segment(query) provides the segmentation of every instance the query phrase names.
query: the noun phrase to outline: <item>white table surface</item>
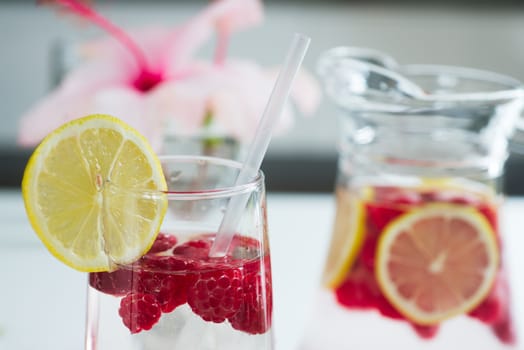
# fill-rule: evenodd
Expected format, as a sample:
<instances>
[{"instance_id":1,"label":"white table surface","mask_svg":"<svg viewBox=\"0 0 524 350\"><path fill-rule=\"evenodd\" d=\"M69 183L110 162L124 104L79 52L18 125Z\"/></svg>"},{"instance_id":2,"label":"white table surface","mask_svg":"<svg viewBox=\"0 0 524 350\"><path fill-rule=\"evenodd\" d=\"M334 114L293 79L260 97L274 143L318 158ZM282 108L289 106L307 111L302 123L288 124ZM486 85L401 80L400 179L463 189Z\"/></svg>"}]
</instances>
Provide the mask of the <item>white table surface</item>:
<instances>
[{"instance_id":1,"label":"white table surface","mask_svg":"<svg viewBox=\"0 0 524 350\"><path fill-rule=\"evenodd\" d=\"M86 275L70 269L53 258L38 240L27 221L20 192L2 190L0 194L0 258L0 350L18 350L39 349L68 350L83 349L83 341L85 310ZM290 194L268 193L268 212L272 258L274 294L274 322L276 350L294 350L304 328L319 280L329 240L334 211L333 197L329 194ZM524 275L520 269L524 266L524 198L508 198L503 208L502 219L506 245L506 255L513 291L513 305L520 336L524 338Z\"/></svg>"}]
</instances>

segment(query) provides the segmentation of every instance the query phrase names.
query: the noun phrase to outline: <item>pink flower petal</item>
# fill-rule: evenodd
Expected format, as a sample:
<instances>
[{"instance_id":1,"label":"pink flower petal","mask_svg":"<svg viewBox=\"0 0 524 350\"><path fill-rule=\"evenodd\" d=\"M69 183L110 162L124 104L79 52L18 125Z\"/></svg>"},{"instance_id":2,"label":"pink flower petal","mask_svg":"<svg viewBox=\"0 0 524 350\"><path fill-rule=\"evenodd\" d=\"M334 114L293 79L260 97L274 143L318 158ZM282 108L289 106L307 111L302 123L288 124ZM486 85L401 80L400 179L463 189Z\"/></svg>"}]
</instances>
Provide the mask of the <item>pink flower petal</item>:
<instances>
[{"instance_id":1,"label":"pink flower petal","mask_svg":"<svg viewBox=\"0 0 524 350\"><path fill-rule=\"evenodd\" d=\"M213 2L190 20L185 23L173 28L161 27L151 27L128 31L129 36L135 41L145 54L150 69L165 76L175 75L202 45L209 40L217 29L233 32L261 23L263 19L263 6L261 0L220 0ZM80 45L78 49L81 57L86 59L101 58L123 62L136 68L135 63L129 51L113 38L104 36L102 39L94 40Z\"/></svg>"},{"instance_id":2,"label":"pink flower petal","mask_svg":"<svg viewBox=\"0 0 524 350\"><path fill-rule=\"evenodd\" d=\"M309 71L303 68L299 70L291 89L290 94L292 101L301 113L306 116L314 114L320 104L322 97L321 89L319 83ZM279 70L275 68L268 70L268 76L275 80Z\"/></svg>"},{"instance_id":3,"label":"pink flower petal","mask_svg":"<svg viewBox=\"0 0 524 350\"><path fill-rule=\"evenodd\" d=\"M98 61L84 64L71 72L56 90L36 103L26 114L22 116L18 141L22 146L32 146L38 143L50 132L65 122L93 113L92 104L93 95L98 91L106 87L122 85L127 83L127 67L116 62L106 61L102 62Z\"/></svg>"},{"instance_id":4,"label":"pink flower petal","mask_svg":"<svg viewBox=\"0 0 524 350\"><path fill-rule=\"evenodd\" d=\"M261 1L257 0L223 0L221 1L216 1L203 12L201 19L205 22L211 23L223 30L230 32L239 31L257 24L261 23L263 19L263 9Z\"/></svg>"},{"instance_id":5,"label":"pink flower petal","mask_svg":"<svg viewBox=\"0 0 524 350\"><path fill-rule=\"evenodd\" d=\"M260 0L223 0L219 1L215 1L189 21L180 27L176 29L169 48L166 52L164 64L165 70L168 76L174 74L189 61L188 60L195 52L199 48L212 36L216 29L224 30L231 32L243 29L261 23L263 19L263 8Z\"/></svg>"},{"instance_id":6,"label":"pink flower petal","mask_svg":"<svg viewBox=\"0 0 524 350\"><path fill-rule=\"evenodd\" d=\"M228 90L217 90L209 96L208 101L209 110L211 110L214 123L219 125L214 126L222 133L231 136L243 142L252 138L252 134L253 126L252 119L246 118L247 110L246 105L238 102L238 95L234 91Z\"/></svg>"},{"instance_id":7,"label":"pink flower petal","mask_svg":"<svg viewBox=\"0 0 524 350\"><path fill-rule=\"evenodd\" d=\"M180 134L193 134L201 130L206 115L211 112L213 125L217 132L229 135L246 142L251 140L264 110L274 83L257 64L248 62L236 61L229 62L223 67L212 65L198 65L198 73L182 80L163 84L152 94L158 106L162 106L162 110L166 113L166 123L170 125L168 132ZM286 130L292 125L293 116L290 109L286 108L276 127L276 133Z\"/></svg>"},{"instance_id":8,"label":"pink flower petal","mask_svg":"<svg viewBox=\"0 0 524 350\"><path fill-rule=\"evenodd\" d=\"M321 89L318 82L307 70L302 69L298 72L291 91L291 97L294 103L301 113L306 116L314 114L320 104L322 96Z\"/></svg>"},{"instance_id":9,"label":"pink flower petal","mask_svg":"<svg viewBox=\"0 0 524 350\"><path fill-rule=\"evenodd\" d=\"M82 93L65 93L61 91L57 91L52 93L38 103L21 118L18 139L19 144L26 147L33 146L39 143L46 135L66 122L87 115L85 106L89 104L89 97Z\"/></svg>"},{"instance_id":10,"label":"pink flower petal","mask_svg":"<svg viewBox=\"0 0 524 350\"><path fill-rule=\"evenodd\" d=\"M196 133L202 127L207 111L207 97L209 93L209 87L194 80L181 81L166 83L158 87L151 95L149 99L150 108L163 115L164 125L166 133L175 133L183 135L188 135Z\"/></svg>"},{"instance_id":11,"label":"pink flower petal","mask_svg":"<svg viewBox=\"0 0 524 350\"><path fill-rule=\"evenodd\" d=\"M133 66L117 60L106 59L102 60L82 62L65 77L58 89L65 93L92 92L106 86L123 85L130 85L136 72Z\"/></svg>"},{"instance_id":12,"label":"pink flower petal","mask_svg":"<svg viewBox=\"0 0 524 350\"><path fill-rule=\"evenodd\" d=\"M141 92L134 89L133 84L140 73L133 57L120 43L111 38L96 40L80 47L81 56L87 60L70 72L58 89L42 100L22 118L19 142L24 145L34 145L53 129L69 120L93 113L113 114L129 123L145 135L157 150L161 147L162 139L167 133L194 134L201 131L207 115L211 113L213 126L219 131L245 142L250 141L266 105L277 74L269 75L257 63L242 61L221 61L221 65L205 62L196 62L192 56L198 48L216 32L223 38L233 31L243 29L258 23L263 19L262 2L258 0L223 0L213 2L191 20L176 28L150 28L136 31L130 34L145 53L151 73L159 73L164 80L147 92ZM292 97L300 110L306 114L313 113L320 100L320 90L313 77L303 72L298 75L292 91ZM287 106L275 130L277 134L288 129L294 123L291 107Z\"/></svg>"},{"instance_id":13,"label":"pink flower petal","mask_svg":"<svg viewBox=\"0 0 524 350\"><path fill-rule=\"evenodd\" d=\"M121 86L102 89L94 94L90 108L97 113L112 115L124 121L133 127L145 134L147 130L143 128L144 108L144 96L135 90Z\"/></svg>"},{"instance_id":14,"label":"pink flower petal","mask_svg":"<svg viewBox=\"0 0 524 350\"><path fill-rule=\"evenodd\" d=\"M176 38L178 29L156 26L137 29L128 32L129 35L143 51L150 69L154 72L158 73L162 73L166 46ZM80 57L87 60L107 59L119 62L125 62L136 70L136 63L128 50L123 45L112 38L104 36L103 38L91 41L81 44L78 48Z\"/></svg>"},{"instance_id":15,"label":"pink flower petal","mask_svg":"<svg viewBox=\"0 0 524 350\"><path fill-rule=\"evenodd\" d=\"M221 71L224 88L229 89L230 93L236 96L237 104L243 105L243 118L245 122L241 124L235 123L227 113L221 113L220 105L215 104L214 114L217 120L222 124L227 125L233 136L246 142L252 139L260 119L268 102L270 94L274 85L274 79L268 78L260 66L250 62L240 61L229 62ZM286 130L291 126L293 118L291 110L287 106L279 119L274 131L276 135Z\"/></svg>"},{"instance_id":16,"label":"pink flower petal","mask_svg":"<svg viewBox=\"0 0 524 350\"><path fill-rule=\"evenodd\" d=\"M166 114L168 112L162 104L158 94L145 95L133 89L125 87L116 87L114 88L104 89L95 95L92 108L96 110L100 113L109 114L119 118L135 128L148 139L153 149L157 152L161 150L164 134L164 126Z\"/></svg>"}]
</instances>

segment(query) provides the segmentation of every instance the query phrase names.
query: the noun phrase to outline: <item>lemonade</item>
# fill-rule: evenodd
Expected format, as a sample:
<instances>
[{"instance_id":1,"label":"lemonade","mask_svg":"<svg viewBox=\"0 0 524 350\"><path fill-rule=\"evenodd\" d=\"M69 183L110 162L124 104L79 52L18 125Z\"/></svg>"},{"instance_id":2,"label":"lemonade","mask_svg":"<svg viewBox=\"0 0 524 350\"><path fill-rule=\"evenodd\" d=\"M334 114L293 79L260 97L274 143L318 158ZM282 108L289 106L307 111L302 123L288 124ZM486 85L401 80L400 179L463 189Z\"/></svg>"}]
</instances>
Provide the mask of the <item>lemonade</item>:
<instances>
[{"instance_id":1,"label":"lemonade","mask_svg":"<svg viewBox=\"0 0 524 350\"><path fill-rule=\"evenodd\" d=\"M266 349L271 342L272 293L269 255L263 251L260 242L252 238L236 235L232 243L232 254L222 258L209 258L209 250L214 238L213 234L176 235L161 233L148 253L134 264L123 266L112 272L89 273L89 308L102 310L102 314L89 313L86 349L110 349L116 346L127 348L161 349L182 348L203 349L212 348L243 349ZM112 327L111 335L102 330L106 327Z\"/></svg>"},{"instance_id":2,"label":"lemonade","mask_svg":"<svg viewBox=\"0 0 524 350\"><path fill-rule=\"evenodd\" d=\"M48 135L36 149L25 170L22 189L27 214L33 228L51 254L71 268L88 273L88 293L85 350L140 349L157 350L183 348L198 350L219 349L272 349L272 287L265 198L264 177L260 172L240 183L236 183L241 167L240 163L224 159L194 156L157 156L142 135L119 119L105 115L93 115L68 122ZM244 204L235 211L237 222L230 241L221 241L222 249L219 254L212 254L212 249L229 203L235 200Z\"/></svg>"},{"instance_id":3,"label":"lemonade","mask_svg":"<svg viewBox=\"0 0 524 350\"><path fill-rule=\"evenodd\" d=\"M340 242L349 235L359 236L353 239L354 245L346 254L353 257L349 264L326 264L323 281L324 287L319 295L312 323L300 349L345 349L349 346L359 346L366 349L380 349L389 345L404 349L460 349L464 347L478 349L516 349L516 336L510 308L510 296L505 273L502 241L498 227L498 200L487 191L466 190L465 186L430 185L413 187L368 185L350 189L342 187L337 189L337 213L332 242ZM333 243L328 257L333 257L333 250L339 250L338 245ZM462 340L464 334L476 334Z\"/></svg>"},{"instance_id":4,"label":"lemonade","mask_svg":"<svg viewBox=\"0 0 524 350\"><path fill-rule=\"evenodd\" d=\"M167 202L167 210L156 238L148 252L131 263L117 264L109 271L94 271L89 273L88 304L85 350L134 349L162 350L175 348L208 349L272 349L272 288L270 258L265 208L265 195L262 175L245 184L233 185L241 166L237 162L217 158L193 156L163 156L159 158L167 186L167 191L113 189L130 203L124 210L134 207L133 203L147 200ZM225 255L212 256L211 250L228 204L236 196L246 196L246 205L238 213L240 221Z\"/></svg>"},{"instance_id":5,"label":"lemonade","mask_svg":"<svg viewBox=\"0 0 524 350\"><path fill-rule=\"evenodd\" d=\"M480 349L493 350L518 348L518 337L511 313L511 287L506 275L504 236L499 227L500 204L503 199L504 166L510 150L509 146L524 109L524 89L518 80L497 73L462 67L427 64L398 64L390 55L370 48L338 47L327 51L320 58L318 68L327 94L341 112L337 181L335 189L337 210L320 293L302 344L303 349L392 349L443 350Z\"/></svg>"}]
</instances>

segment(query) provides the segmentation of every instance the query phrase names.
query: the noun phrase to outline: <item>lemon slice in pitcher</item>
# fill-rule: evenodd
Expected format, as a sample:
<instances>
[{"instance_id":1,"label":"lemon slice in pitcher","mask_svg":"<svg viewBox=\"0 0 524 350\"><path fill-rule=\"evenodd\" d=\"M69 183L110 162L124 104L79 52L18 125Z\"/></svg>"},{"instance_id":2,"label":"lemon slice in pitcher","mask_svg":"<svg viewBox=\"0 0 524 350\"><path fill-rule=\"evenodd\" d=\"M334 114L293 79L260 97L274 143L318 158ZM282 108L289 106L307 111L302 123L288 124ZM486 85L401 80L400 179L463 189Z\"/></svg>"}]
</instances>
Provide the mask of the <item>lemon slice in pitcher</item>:
<instances>
[{"instance_id":1,"label":"lemon slice in pitcher","mask_svg":"<svg viewBox=\"0 0 524 350\"><path fill-rule=\"evenodd\" d=\"M35 150L26 167L22 183L22 192L27 214L32 227L49 251L62 262L77 270L90 272L111 270L115 264L130 263L144 254L154 242L167 207L167 201L164 196L142 195L148 190L152 191L163 190L167 187L160 163L146 139L135 130L117 118L104 115L92 115L66 123L48 135Z\"/></svg>"},{"instance_id":2,"label":"lemon slice in pitcher","mask_svg":"<svg viewBox=\"0 0 524 350\"><path fill-rule=\"evenodd\" d=\"M499 264L499 253L495 234L485 217L474 208L450 204L431 204L416 209L401 216L386 226L378 242L375 271L380 289L395 308L411 321L424 325L431 325L454 316L467 313L478 305L488 294L494 282Z\"/></svg>"},{"instance_id":3,"label":"lemon slice in pitcher","mask_svg":"<svg viewBox=\"0 0 524 350\"><path fill-rule=\"evenodd\" d=\"M329 250L324 270L323 279L324 285L330 288L336 288L344 280L354 261L362 245L365 234L364 228L365 212L363 203L355 192L339 189L336 193L336 198L337 204L335 222Z\"/></svg>"}]
</instances>

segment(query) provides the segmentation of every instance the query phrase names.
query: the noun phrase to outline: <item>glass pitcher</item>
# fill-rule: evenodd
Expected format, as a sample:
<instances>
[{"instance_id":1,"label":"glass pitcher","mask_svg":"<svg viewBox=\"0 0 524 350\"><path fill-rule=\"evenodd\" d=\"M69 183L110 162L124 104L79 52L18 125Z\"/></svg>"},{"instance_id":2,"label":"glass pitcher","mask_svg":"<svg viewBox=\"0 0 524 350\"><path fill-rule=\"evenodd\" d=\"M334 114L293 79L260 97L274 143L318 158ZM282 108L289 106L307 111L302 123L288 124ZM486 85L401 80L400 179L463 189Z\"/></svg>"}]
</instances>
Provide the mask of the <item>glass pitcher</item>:
<instances>
[{"instance_id":1,"label":"glass pitcher","mask_svg":"<svg viewBox=\"0 0 524 350\"><path fill-rule=\"evenodd\" d=\"M347 47L330 50L320 58L319 69L327 94L340 109L342 136L340 143L336 189L336 215L321 288L312 320L301 343L301 350L331 349L412 349L481 350L514 349L518 348L504 257L504 239L498 221L501 199L501 182L510 139L523 109L523 92L521 83L511 78L493 73L465 68L427 65L397 65L394 59L377 51Z\"/></svg>"}]
</instances>

